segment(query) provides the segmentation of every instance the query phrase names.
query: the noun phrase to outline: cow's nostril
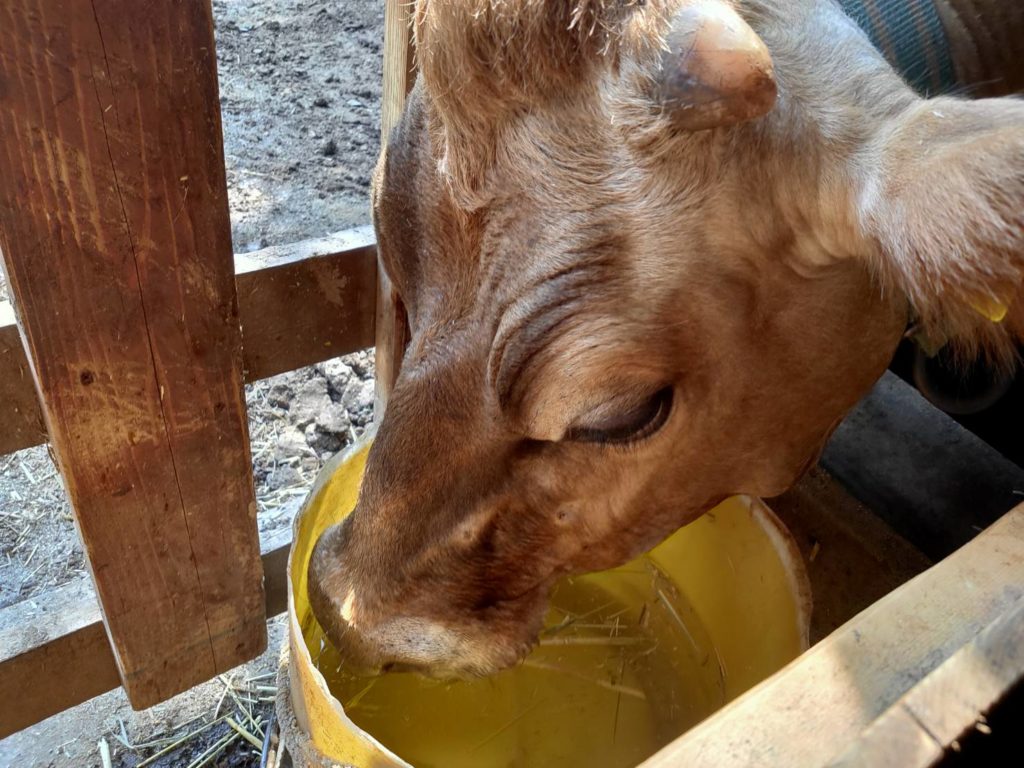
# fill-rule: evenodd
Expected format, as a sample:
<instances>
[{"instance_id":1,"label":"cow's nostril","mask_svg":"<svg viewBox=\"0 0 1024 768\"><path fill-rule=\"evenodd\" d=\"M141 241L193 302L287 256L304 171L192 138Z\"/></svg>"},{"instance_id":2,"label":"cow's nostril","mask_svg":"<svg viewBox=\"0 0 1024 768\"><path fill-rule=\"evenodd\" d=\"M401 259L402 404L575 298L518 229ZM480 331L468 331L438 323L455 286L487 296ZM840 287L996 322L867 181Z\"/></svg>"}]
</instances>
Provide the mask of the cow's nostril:
<instances>
[{"instance_id":1,"label":"cow's nostril","mask_svg":"<svg viewBox=\"0 0 1024 768\"><path fill-rule=\"evenodd\" d=\"M493 593L487 592L477 598L472 607L473 612L484 612L497 606L501 601L499 597Z\"/></svg>"}]
</instances>

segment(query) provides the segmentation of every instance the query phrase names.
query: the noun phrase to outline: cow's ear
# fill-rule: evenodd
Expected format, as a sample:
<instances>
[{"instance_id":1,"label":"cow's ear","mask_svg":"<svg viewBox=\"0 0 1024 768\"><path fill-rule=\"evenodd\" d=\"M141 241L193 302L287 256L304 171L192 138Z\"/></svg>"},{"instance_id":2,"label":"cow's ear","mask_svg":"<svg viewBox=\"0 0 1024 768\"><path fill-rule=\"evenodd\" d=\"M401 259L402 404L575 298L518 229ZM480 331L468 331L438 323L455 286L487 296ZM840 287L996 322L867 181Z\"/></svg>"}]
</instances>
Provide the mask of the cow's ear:
<instances>
[{"instance_id":1,"label":"cow's ear","mask_svg":"<svg viewBox=\"0 0 1024 768\"><path fill-rule=\"evenodd\" d=\"M656 55L668 15L661 3L645 3L638 0L418 0L414 20L416 58L431 114L431 133L435 153L459 200L471 207L499 150L502 130L511 119L556 100L572 101L575 92L598 84L597 72L614 68L624 55Z\"/></svg>"},{"instance_id":2,"label":"cow's ear","mask_svg":"<svg viewBox=\"0 0 1024 768\"><path fill-rule=\"evenodd\" d=\"M1014 343L1024 338L1024 102L1014 99L965 100L942 98L917 102L883 128L859 162L867 168L858 204L860 221L875 250L878 271L887 286L905 292L925 334L935 341L954 340L970 352L987 351L1005 359L1015 354Z\"/></svg>"},{"instance_id":3,"label":"cow's ear","mask_svg":"<svg viewBox=\"0 0 1024 768\"><path fill-rule=\"evenodd\" d=\"M673 17L654 82L653 99L670 118L675 127L685 130L699 130L731 125L768 114L774 105L777 91L771 56L763 41L729 4L720 0L702 0L684 6Z\"/></svg>"}]
</instances>

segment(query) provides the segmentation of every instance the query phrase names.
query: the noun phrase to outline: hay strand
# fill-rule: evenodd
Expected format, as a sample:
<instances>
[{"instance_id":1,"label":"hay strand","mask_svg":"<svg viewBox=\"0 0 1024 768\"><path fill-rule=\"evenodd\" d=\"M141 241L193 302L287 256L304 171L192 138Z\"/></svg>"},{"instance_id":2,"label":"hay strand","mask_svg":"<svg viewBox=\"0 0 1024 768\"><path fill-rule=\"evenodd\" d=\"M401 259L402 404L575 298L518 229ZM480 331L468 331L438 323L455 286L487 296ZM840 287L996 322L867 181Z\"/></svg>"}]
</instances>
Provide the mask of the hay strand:
<instances>
[{"instance_id":1,"label":"hay strand","mask_svg":"<svg viewBox=\"0 0 1024 768\"><path fill-rule=\"evenodd\" d=\"M637 699L646 701L646 694L640 689L611 682L599 678L595 678L561 666L527 658L523 663L524 667L561 674L588 682L598 687L620 694L626 695Z\"/></svg>"},{"instance_id":2,"label":"hay strand","mask_svg":"<svg viewBox=\"0 0 1024 768\"><path fill-rule=\"evenodd\" d=\"M229 716L226 721L230 728L231 728L240 736L250 743L258 750L262 750L263 746L262 741L258 740L254 735L244 728L233 718Z\"/></svg>"}]
</instances>

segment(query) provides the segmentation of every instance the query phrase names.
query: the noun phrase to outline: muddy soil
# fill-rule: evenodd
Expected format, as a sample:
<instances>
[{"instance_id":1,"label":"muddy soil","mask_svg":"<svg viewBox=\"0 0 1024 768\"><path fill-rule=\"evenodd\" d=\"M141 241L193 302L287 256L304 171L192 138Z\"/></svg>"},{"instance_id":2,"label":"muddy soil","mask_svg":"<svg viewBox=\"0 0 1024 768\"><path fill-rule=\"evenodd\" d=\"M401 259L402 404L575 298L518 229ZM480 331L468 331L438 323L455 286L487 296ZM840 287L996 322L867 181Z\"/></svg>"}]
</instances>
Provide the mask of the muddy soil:
<instances>
[{"instance_id":1,"label":"muddy soil","mask_svg":"<svg viewBox=\"0 0 1024 768\"><path fill-rule=\"evenodd\" d=\"M259 249L319 236L369 222L369 180L379 149L381 61L383 34L383 2L375 0L214 0L223 124L234 250L259 259ZM261 539L287 528L323 462L360 435L372 416L373 364L370 350L246 386ZM0 766L46 766L50 768L101 766L99 740L106 740L114 766L130 768L213 719L219 701L221 717L234 705L225 682L218 679L143 713L132 712L122 692L114 691L0 742ZM46 591L79 580L85 594L91 591L80 545L60 479L44 445L0 458L0 625L4 607L26 600L45 600ZM282 635L279 620L273 622L268 653L224 678L256 702L253 716L269 712L266 674L275 669ZM222 720L149 765L187 766L229 734ZM211 766L258 766L258 752L240 737L207 763ZM0 302L9 298L0 278Z\"/></svg>"}]
</instances>

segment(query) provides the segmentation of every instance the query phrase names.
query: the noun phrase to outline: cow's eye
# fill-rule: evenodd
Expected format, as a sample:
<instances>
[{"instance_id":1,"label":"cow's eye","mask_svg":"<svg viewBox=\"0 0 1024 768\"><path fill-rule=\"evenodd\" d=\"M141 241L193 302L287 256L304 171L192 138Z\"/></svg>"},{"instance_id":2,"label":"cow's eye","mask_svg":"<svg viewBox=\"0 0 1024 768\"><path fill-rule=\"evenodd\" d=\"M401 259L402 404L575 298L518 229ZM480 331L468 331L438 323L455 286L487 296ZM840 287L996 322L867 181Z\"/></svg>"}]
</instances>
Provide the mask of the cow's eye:
<instances>
[{"instance_id":1,"label":"cow's eye","mask_svg":"<svg viewBox=\"0 0 1024 768\"><path fill-rule=\"evenodd\" d=\"M579 442L604 443L624 443L637 441L651 435L664 425L671 410L673 398L673 387L667 386L648 398L622 409L596 418L591 416L572 426L566 434L566 439Z\"/></svg>"}]
</instances>

